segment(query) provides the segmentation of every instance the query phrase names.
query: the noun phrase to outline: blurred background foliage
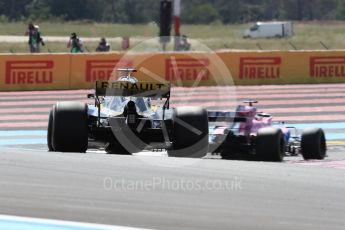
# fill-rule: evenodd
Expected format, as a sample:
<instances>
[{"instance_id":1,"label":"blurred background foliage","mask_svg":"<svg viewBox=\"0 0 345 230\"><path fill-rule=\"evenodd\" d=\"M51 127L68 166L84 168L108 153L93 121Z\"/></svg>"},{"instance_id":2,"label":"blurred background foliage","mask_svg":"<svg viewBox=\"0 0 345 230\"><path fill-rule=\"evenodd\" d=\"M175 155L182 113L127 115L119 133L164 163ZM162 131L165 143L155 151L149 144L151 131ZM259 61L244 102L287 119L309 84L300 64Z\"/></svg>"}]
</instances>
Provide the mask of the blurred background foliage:
<instances>
[{"instance_id":1,"label":"blurred background foliage","mask_svg":"<svg viewBox=\"0 0 345 230\"><path fill-rule=\"evenodd\" d=\"M345 20L345 0L240 0L182 0L182 18L184 23L191 24L208 24L212 23L216 24L223 23L221 24L243 23L260 20L295 20L299 21L322 20ZM0 22L19 21L45 21L50 20L73 21L78 20L80 21L138 24L157 21L159 16L159 4L160 0L60 0L0 0Z\"/></svg>"}]
</instances>

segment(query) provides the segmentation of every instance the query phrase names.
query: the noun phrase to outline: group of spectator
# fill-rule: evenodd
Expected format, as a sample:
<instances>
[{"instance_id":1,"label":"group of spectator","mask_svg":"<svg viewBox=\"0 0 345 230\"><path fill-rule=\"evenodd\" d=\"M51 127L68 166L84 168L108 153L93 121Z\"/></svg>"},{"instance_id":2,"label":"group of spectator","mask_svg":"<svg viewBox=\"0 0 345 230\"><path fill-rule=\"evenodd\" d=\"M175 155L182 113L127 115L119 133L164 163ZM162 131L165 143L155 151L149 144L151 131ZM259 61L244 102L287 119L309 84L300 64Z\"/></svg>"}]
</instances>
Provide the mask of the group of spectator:
<instances>
[{"instance_id":1,"label":"group of spectator","mask_svg":"<svg viewBox=\"0 0 345 230\"><path fill-rule=\"evenodd\" d=\"M27 31L25 33L26 36L29 36L29 42L28 40L29 48L31 53L39 53L41 45L44 46L45 44L41 35L40 29L38 25L34 25L33 23L29 23ZM80 53L84 52L85 48L82 39L81 39L75 32L71 33L70 38L67 44L67 48L69 48L71 53ZM105 38L101 38L99 43L96 49L96 52L108 52L112 49L111 48L110 44L107 42Z\"/></svg>"},{"instance_id":2,"label":"group of spectator","mask_svg":"<svg viewBox=\"0 0 345 230\"><path fill-rule=\"evenodd\" d=\"M41 35L40 29L38 25L34 25L33 23L29 23L27 31L25 33L26 36L29 36L29 40L28 42L31 53L39 53L41 45L44 46L45 44ZM70 36L69 40L67 44L67 48L69 48L71 53L80 53L84 52L85 48L82 40L74 31ZM175 45L175 51L189 51L191 48L191 44L187 41L187 37L184 35L179 38ZM102 37L95 51L98 52L109 52L111 49L111 47L104 37ZM129 38L125 37L124 36L122 45L123 49L129 49Z\"/></svg>"},{"instance_id":3,"label":"group of spectator","mask_svg":"<svg viewBox=\"0 0 345 230\"><path fill-rule=\"evenodd\" d=\"M70 36L70 40L68 41L67 48L70 48L70 52L73 53L80 53L84 52L84 46L83 42L77 34L73 32ZM110 45L106 40L106 39L102 37L96 49L96 52L108 52L111 50L111 46Z\"/></svg>"}]
</instances>

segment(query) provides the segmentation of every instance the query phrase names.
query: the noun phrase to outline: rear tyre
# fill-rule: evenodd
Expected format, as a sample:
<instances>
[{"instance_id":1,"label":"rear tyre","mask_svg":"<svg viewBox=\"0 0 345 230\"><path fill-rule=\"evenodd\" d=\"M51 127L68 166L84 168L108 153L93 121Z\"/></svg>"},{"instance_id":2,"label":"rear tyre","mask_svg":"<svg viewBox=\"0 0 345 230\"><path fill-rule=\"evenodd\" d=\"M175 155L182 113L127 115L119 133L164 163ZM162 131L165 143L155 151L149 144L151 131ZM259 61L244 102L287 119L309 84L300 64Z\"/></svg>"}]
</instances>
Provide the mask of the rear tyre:
<instances>
[{"instance_id":1,"label":"rear tyre","mask_svg":"<svg viewBox=\"0 0 345 230\"><path fill-rule=\"evenodd\" d=\"M51 110L50 110L48 123L47 134L47 141L48 151L54 151L54 149L52 145L52 135L53 123L53 119L55 107L55 104Z\"/></svg>"},{"instance_id":2,"label":"rear tyre","mask_svg":"<svg viewBox=\"0 0 345 230\"><path fill-rule=\"evenodd\" d=\"M257 132L256 147L256 153L259 160L275 162L279 162L283 161L285 145L284 136L281 130L282 129L270 127L269 128L265 128L259 129L258 134Z\"/></svg>"},{"instance_id":3,"label":"rear tyre","mask_svg":"<svg viewBox=\"0 0 345 230\"><path fill-rule=\"evenodd\" d=\"M54 151L65 152L86 152L88 145L88 117L87 113L88 109L87 105L85 103L73 102L58 102L55 106L53 112L53 121L51 138Z\"/></svg>"},{"instance_id":4,"label":"rear tyre","mask_svg":"<svg viewBox=\"0 0 345 230\"><path fill-rule=\"evenodd\" d=\"M172 144L172 148L168 152L168 156L173 157L180 157L201 158L207 155L208 149L208 115L206 110L202 108L198 107L181 107L175 109L173 116Z\"/></svg>"},{"instance_id":5,"label":"rear tyre","mask_svg":"<svg viewBox=\"0 0 345 230\"><path fill-rule=\"evenodd\" d=\"M302 134L301 145L301 152L305 160L309 160L314 159L321 160L325 158L326 154L326 144L325 135L323 130L319 128L311 128L303 130Z\"/></svg>"}]
</instances>

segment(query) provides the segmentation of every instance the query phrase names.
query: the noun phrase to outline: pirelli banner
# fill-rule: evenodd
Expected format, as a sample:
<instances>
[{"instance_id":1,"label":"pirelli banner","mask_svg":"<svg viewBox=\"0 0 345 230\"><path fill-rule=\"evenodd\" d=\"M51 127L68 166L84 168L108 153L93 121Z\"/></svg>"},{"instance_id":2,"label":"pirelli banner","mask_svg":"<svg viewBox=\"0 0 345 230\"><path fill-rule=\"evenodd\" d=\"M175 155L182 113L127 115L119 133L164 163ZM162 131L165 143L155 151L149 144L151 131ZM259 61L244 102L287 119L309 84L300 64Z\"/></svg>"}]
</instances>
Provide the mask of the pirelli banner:
<instances>
[{"instance_id":1,"label":"pirelli banner","mask_svg":"<svg viewBox=\"0 0 345 230\"><path fill-rule=\"evenodd\" d=\"M107 53L103 54L77 54L71 55L70 71L70 89L81 89L93 87L95 82L99 80L108 80L111 78L115 78L118 76L116 70L117 68L132 67L133 65L132 60L126 60L123 54L119 53Z\"/></svg>"},{"instance_id":2,"label":"pirelli banner","mask_svg":"<svg viewBox=\"0 0 345 230\"><path fill-rule=\"evenodd\" d=\"M17 90L25 90L48 89L64 89L69 88L70 72L70 56L67 54L43 55L19 55L0 55L0 69L1 73L0 78L0 90L4 91Z\"/></svg>"},{"instance_id":3,"label":"pirelli banner","mask_svg":"<svg viewBox=\"0 0 345 230\"><path fill-rule=\"evenodd\" d=\"M345 51L288 51L284 52L280 51L274 51L272 52L219 52L218 54L231 71L235 84L240 85L280 84L300 84L305 83L309 84L318 83L330 83L345 82Z\"/></svg>"},{"instance_id":4,"label":"pirelli banner","mask_svg":"<svg viewBox=\"0 0 345 230\"><path fill-rule=\"evenodd\" d=\"M210 54L193 52L189 53L150 53L138 54L134 53L126 54L121 53L89 54L5 54L0 55L0 90L4 91L17 90L78 89L93 88L96 81L103 81L112 78L116 79L119 75L115 69L126 67L136 68L138 72L135 76L142 81L169 83L173 85L186 86L231 85L231 84L244 85L322 83L330 83L345 82L345 51L265 51L261 52L253 51L230 51Z\"/></svg>"},{"instance_id":5,"label":"pirelli banner","mask_svg":"<svg viewBox=\"0 0 345 230\"><path fill-rule=\"evenodd\" d=\"M180 86L219 85L227 85L232 84L230 71L217 54L195 53L143 53L145 54L136 53L122 54L112 53L106 54L71 55L71 88L74 89L91 87L95 81L99 81L111 79L117 79L122 73L115 70L121 68L134 68L138 70L134 77L141 81L153 81L163 83L171 83Z\"/></svg>"},{"instance_id":6,"label":"pirelli banner","mask_svg":"<svg viewBox=\"0 0 345 230\"><path fill-rule=\"evenodd\" d=\"M146 81L157 81L163 83L170 83L176 86L197 86L220 85L229 85L233 84L230 71L220 58L216 53L211 54L205 53L167 53L163 54L151 54L129 55L127 57L134 65L138 72L136 75L139 80Z\"/></svg>"}]
</instances>

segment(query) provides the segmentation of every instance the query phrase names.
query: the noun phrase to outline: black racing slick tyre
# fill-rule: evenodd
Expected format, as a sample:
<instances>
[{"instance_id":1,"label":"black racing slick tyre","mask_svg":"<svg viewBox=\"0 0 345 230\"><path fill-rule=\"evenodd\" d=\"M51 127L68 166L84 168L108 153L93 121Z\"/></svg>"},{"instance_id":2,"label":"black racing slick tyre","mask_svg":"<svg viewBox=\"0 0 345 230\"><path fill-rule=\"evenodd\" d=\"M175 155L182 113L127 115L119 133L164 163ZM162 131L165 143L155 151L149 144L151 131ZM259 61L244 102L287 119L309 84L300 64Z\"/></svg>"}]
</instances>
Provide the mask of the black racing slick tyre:
<instances>
[{"instance_id":1,"label":"black racing slick tyre","mask_svg":"<svg viewBox=\"0 0 345 230\"><path fill-rule=\"evenodd\" d=\"M87 112L88 108L85 103L75 102L58 102L55 106L53 112L53 121L51 138L52 140L52 147L54 151L63 152L86 152L88 145L88 116Z\"/></svg>"},{"instance_id":2,"label":"black racing slick tyre","mask_svg":"<svg viewBox=\"0 0 345 230\"><path fill-rule=\"evenodd\" d=\"M269 128L263 128L258 131L256 139L256 153L259 160L274 162L279 162L283 161L284 156L285 152L285 145L284 136L280 128L267 127Z\"/></svg>"},{"instance_id":3,"label":"black racing slick tyre","mask_svg":"<svg viewBox=\"0 0 345 230\"><path fill-rule=\"evenodd\" d=\"M173 157L182 157L197 158L201 158L207 155L208 149L208 135L209 131L208 126L208 115L206 110L202 108L198 107L180 107L175 109L173 116L172 144L172 148L168 150L168 156Z\"/></svg>"},{"instance_id":4,"label":"black racing slick tyre","mask_svg":"<svg viewBox=\"0 0 345 230\"><path fill-rule=\"evenodd\" d=\"M310 128L303 130L301 140L301 152L305 160L309 160L314 159L321 160L325 158L326 154L326 144L325 135L323 130L319 128Z\"/></svg>"},{"instance_id":5,"label":"black racing slick tyre","mask_svg":"<svg viewBox=\"0 0 345 230\"><path fill-rule=\"evenodd\" d=\"M54 149L52 145L52 135L53 123L53 119L55 107L55 104L51 110L50 110L48 123L47 134L47 142L48 150L50 151L54 151Z\"/></svg>"}]
</instances>

